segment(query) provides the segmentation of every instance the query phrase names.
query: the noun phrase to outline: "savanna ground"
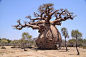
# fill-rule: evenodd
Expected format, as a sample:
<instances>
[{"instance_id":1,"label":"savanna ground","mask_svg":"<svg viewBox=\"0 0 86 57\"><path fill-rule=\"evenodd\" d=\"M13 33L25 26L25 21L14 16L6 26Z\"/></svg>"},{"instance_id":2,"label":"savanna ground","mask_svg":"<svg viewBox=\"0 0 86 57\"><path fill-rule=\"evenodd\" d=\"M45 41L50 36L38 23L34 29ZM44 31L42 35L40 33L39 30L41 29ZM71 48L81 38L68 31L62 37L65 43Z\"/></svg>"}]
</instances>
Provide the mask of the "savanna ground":
<instances>
[{"instance_id":1,"label":"savanna ground","mask_svg":"<svg viewBox=\"0 0 86 57\"><path fill-rule=\"evenodd\" d=\"M26 48L27 51L22 50L24 49L18 48L11 48L11 46L6 46L5 45L6 49L1 49L1 46L0 49L0 57L86 57L86 49L80 48L78 46L78 49L80 53L80 55L77 55L77 52L75 47L68 47L68 51L66 53L65 48L66 47L61 47L61 50L39 50L35 48L30 48L32 49Z\"/></svg>"}]
</instances>

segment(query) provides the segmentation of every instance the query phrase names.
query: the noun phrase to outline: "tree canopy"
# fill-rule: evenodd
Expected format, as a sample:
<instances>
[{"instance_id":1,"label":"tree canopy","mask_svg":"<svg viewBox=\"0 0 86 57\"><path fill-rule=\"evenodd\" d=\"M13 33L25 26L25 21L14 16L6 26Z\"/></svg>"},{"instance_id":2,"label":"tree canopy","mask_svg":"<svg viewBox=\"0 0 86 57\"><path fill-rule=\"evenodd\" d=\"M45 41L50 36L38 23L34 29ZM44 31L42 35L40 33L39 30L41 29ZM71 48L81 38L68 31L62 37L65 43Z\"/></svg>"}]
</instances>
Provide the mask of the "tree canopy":
<instances>
[{"instance_id":1,"label":"tree canopy","mask_svg":"<svg viewBox=\"0 0 86 57\"><path fill-rule=\"evenodd\" d=\"M77 38L75 37L80 38L82 37L82 33L77 30L72 30L71 35L73 38Z\"/></svg>"},{"instance_id":2,"label":"tree canopy","mask_svg":"<svg viewBox=\"0 0 86 57\"><path fill-rule=\"evenodd\" d=\"M24 32L23 34L22 32L22 40L27 40L32 38L31 34L30 36L28 32Z\"/></svg>"},{"instance_id":3,"label":"tree canopy","mask_svg":"<svg viewBox=\"0 0 86 57\"><path fill-rule=\"evenodd\" d=\"M9 42L6 40L1 40L1 42L2 44L7 43Z\"/></svg>"},{"instance_id":4,"label":"tree canopy","mask_svg":"<svg viewBox=\"0 0 86 57\"><path fill-rule=\"evenodd\" d=\"M39 14L35 12L34 11L34 16L37 18L31 18L31 16L30 15L25 17L25 18L29 18L30 20L31 21L27 23L26 21L25 24L26 25L22 25L19 19L17 22L19 24L17 25L12 26L16 28L15 29L21 30L23 28L27 27L31 27L33 29L38 29L40 31L41 28L42 30L44 26L45 27L46 24L59 25L61 25L62 21L66 21L68 19L74 20L72 19L76 16L73 16L73 13L68 11L69 10L65 9L54 10L53 5L55 4L49 3L48 4L44 4L39 6L38 11L40 14ZM55 18L55 20L53 21L49 21L53 18L50 17L54 16Z\"/></svg>"},{"instance_id":5,"label":"tree canopy","mask_svg":"<svg viewBox=\"0 0 86 57\"><path fill-rule=\"evenodd\" d=\"M73 44L77 41L75 39L71 39L67 41L70 43Z\"/></svg>"},{"instance_id":6,"label":"tree canopy","mask_svg":"<svg viewBox=\"0 0 86 57\"><path fill-rule=\"evenodd\" d=\"M77 39L82 37L82 33L77 30L72 30L71 32L71 36L74 38L76 38L76 47L78 55L77 53L78 56L79 54L79 52L77 48Z\"/></svg>"},{"instance_id":7,"label":"tree canopy","mask_svg":"<svg viewBox=\"0 0 86 57\"><path fill-rule=\"evenodd\" d=\"M54 10L53 5L55 4L50 3L48 4L44 4L39 6L38 11L39 13L48 12L49 10L53 11Z\"/></svg>"},{"instance_id":8,"label":"tree canopy","mask_svg":"<svg viewBox=\"0 0 86 57\"><path fill-rule=\"evenodd\" d=\"M23 32L22 34L22 38L19 40L24 43L31 40L32 36L28 34L30 33L27 32Z\"/></svg>"},{"instance_id":9,"label":"tree canopy","mask_svg":"<svg viewBox=\"0 0 86 57\"><path fill-rule=\"evenodd\" d=\"M66 28L64 26L61 30L62 34L65 38L68 37L69 38L68 32Z\"/></svg>"}]
</instances>

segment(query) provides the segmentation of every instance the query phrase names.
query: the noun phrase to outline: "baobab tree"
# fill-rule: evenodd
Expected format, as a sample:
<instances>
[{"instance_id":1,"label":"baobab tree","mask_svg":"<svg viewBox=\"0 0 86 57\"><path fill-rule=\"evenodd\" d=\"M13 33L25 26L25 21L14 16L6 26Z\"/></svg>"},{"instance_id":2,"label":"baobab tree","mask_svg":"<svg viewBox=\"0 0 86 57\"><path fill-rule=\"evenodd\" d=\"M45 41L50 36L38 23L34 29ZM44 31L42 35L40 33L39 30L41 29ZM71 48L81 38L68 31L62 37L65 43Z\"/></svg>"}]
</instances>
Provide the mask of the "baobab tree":
<instances>
[{"instance_id":1,"label":"baobab tree","mask_svg":"<svg viewBox=\"0 0 86 57\"><path fill-rule=\"evenodd\" d=\"M61 36L57 28L56 29L56 25L61 25L61 22L66 20L69 19L74 20L72 19L76 16L71 15L74 13L70 13L67 9L64 9L54 10L53 5L55 5L51 3L47 4L44 4L39 6L38 11L38 13L34 12L34 16L37 17L33 19L33 17L32 19L30 15L25 17L25 18L29 18L30 20L31 21L27 23L26 21L24 25L23 26L20 22L20 20L17 21L18 25L16 25L12 26L19 30L21 30L23 28L27 27L31 27L33 29L38 29L39 34L40 33L36 41L37 46L42 49L56 49L57 47L56 48L57 43L61 43L62 41ZM51 17L55 17L56 18L52 21L50 20L54 18Z\"/></svg>"}]
</instances>

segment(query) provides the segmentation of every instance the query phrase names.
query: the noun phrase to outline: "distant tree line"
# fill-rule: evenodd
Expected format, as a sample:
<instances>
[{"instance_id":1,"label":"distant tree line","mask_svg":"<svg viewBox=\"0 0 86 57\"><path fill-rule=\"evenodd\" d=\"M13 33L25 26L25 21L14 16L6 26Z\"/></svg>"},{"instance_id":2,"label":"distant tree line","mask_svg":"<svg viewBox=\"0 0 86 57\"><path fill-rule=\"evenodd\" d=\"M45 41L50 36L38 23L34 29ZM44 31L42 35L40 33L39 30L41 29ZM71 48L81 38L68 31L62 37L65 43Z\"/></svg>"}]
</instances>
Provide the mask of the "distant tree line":
<instances>
[{"instance_id":1,"label":"distant tree line","mask_svg":"<svg viewBox=\"0 0 86 57\"><path fill-rule=\"evenodd\" d=\"M11 40L4 38L0 38L0 46L12 46L12 48L21 48L25 50L25 48L29 48L28 47L30 48L32 47L36 47L36 46L35 42L36 38L32 38L31 34L30 36L28 32L24 32L23 34L22 32L22 38L21 38L18 40Z\"/></svg>"},{"instance_id":2,"label":"distant tree line","mask_svg":"<svg viewBox=\"0 0 86 57\"><path fill-rule=\"evenodd\" d=\"M0 38L0 46L12 46L12 48L16 48L15 47L24 49L25 51L25 48L29 47L29 48L33 47L37 47L35 42L36 38L32 38L31 34L30 36L28 32L23 32L22 34L22 38L21 38L18 40L11 40L4 38ZM67 50L67 46L70 47L76 47L77 49L77 46L80 47L86 46L86 39L82 39L82 33L77 30L72 30L71 33L72 39L70 39L67 41L66 42L66 38L70 38L68 34L67 28L63 27L61 30L62 33L60 33L64 36L65 40L62 40L61 46L65 47L64 46L66 47L66 52ZM63 39L63 38L62 37L62 39Z\"/></svg>"},{"instance_id":3,"label":"distant tree line","mask_svg":"<svg viewBox=\"0 0 86 57\"><path fill-rule=\"evenodd\" d=\"M0 46L6 46L7 45L7 46L14 46L15 47L15 46L18 46L18 47L23 47L25 44L26 46L30 47L31 45L36 46L35 40L36 40L36 38L32 38L32 36L31 35L29 35L29 33L26 32L22 33L22 38L18 40L10 40L10 39L6 39L6 38L0 38ZM66 38L69 38L68 31L66 30L66 32L64 33L64 31L65 31L64 28L61 30L62 31L62 33L64 33L64 34L61 35L65 36L64 38L65 38L65 40L62 40L62 43L61 46L66 46L67 45L68 47L75 47L76 46L76 39L74 38L68 40L68 41L66 41ZM79 38L77 39L77 45L79 47L79 46L86 46L86 39ZM65 41L67 42L65 43ZM63 38L62 39L63 39Z\"/></svg>"}]
</instances>

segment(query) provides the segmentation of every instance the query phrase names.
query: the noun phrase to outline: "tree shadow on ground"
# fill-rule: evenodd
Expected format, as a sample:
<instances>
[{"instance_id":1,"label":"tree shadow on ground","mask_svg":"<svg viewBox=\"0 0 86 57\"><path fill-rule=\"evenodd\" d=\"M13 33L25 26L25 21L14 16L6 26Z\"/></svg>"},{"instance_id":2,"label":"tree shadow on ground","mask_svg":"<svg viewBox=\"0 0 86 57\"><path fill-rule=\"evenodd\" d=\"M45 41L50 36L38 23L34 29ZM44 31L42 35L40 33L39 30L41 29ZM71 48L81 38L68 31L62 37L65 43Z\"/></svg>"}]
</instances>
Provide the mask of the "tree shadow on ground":
<instances>
[{"instance_id":1,"label":"tree shadow on ground","mask_svg":"<svg viewBox=\"0 0 86 57\"><path fill-rule=\"evenodd\" d=\"M37 50L58 50L56 49L44 49L36 48L32 48L30 49Z\"/></svg>"},{"instance_id":2,"label":"tree shadow on ground","mask_svg":"<svg viewBox=\"0 0 86 57\"><path fill-rule=\"evenodd\" d=\"M46 49L34 48L34 47L30 49L38 51L39 50L56 50L60 52L70 52L68 51L69 49L66 51L66 49Z\"/></svg>"},{"instance_id":3,"label":"tree shadow on ground","mask_svg":"<svg viewBox=\"0 0 86 57\"><path fill-rule=\"evenodd\" d=\"M86 52L86 51L82 51L82 52Z\"/></svg>"},{"instance_id":4,"label":"tree shadow on ground","mask_svg":"<svg viewBox=\"0 0 86 57\"><path fill-rule=\"evenodd\" d=\"M67 54L70 55L78 55L76 54Z\"/></svg>"},{"instance_id":5,"label":"tree shadow on ground","mask_svg":"<svg viewBox=\"0 0 86 57\"><path fill-rule=\"evenodd\" d=\"M60 50L59 52L70 52L68 50L66 51L66 48L65 50Z\"/></svg>"},{"instance_id":6,"label":"tree shadow on ground","mask_svg":"<svg viewBox=\"0 0 86 57\"><path fill-rule=\"evenodd\" d=\"M79 55L77 54L67 54L70 55Z\"/></svg>"},{"instance_id":7,"label":"tree shadow on ground","mask_svg":"<svg viewBox=\"0 0 86 57\"><path fill-rule=\"evenodd\" d=\"M62 49L61 48L59 52L69 52L70 49L67 49L68 50L66 51L66 49Z\"/></svg>"}]
</instances>

